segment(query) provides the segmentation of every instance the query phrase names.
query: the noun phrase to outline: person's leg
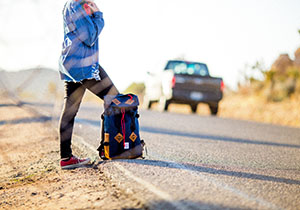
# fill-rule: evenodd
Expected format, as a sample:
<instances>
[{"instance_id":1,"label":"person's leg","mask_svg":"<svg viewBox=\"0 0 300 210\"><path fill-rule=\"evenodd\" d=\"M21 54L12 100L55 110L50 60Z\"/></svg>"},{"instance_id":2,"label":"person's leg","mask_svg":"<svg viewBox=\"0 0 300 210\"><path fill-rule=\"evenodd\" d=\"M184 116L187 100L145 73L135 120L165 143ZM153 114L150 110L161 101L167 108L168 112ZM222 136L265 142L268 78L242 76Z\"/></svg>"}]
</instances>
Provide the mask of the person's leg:
<instances>
[{"instance_id":1,"label":"person's leg","mask_svg":"<svg viewBox=\"0 0 300 210\"><path fill-rule=\"evenodd\" d=\"M119 92L107 74L104 69L100 66L99 72L101 80L100 81L92 80L85 80L83 83L83 85L93 93L103 100L105 96L109 95L113 97L114 96L118 94L119 94ZM104 104L107 106L110 104Z\"/></svg>"},{"instance_id":2,"label":"person's leg","mask_svg":"<svg viewBox=\"0 0 300 210\"><path fill-rule=\"evenodd\" d=\"M75 117L78 111L82 98L84 94L85 90L81 83L67 82L65 82L65 90L64 105L59 124L60 149L61 158L63 159L72 157L71 141L74 123Z\"/></svg>"}]
</instances>

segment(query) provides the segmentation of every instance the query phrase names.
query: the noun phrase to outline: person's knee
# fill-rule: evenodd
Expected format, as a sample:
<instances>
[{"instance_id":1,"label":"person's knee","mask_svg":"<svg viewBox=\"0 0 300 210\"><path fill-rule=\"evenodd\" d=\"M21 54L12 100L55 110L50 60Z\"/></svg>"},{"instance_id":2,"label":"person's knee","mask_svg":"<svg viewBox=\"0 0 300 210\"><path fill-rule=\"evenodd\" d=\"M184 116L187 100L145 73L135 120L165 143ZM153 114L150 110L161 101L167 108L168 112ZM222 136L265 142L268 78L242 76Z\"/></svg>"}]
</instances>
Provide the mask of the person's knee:
<instances>
[{"instance_id":1,"label":"person's knee","mask_svg":"<svg viewBox=\"0 0 300 210\"><path fill-rule=\"evenodd\" d=\"M65 117L75 117L78 111L80 106L80 102L76 102L75 100L75 102L71 100L66 100L65 103L62 116Z\"/></svg>"}]
</instances>

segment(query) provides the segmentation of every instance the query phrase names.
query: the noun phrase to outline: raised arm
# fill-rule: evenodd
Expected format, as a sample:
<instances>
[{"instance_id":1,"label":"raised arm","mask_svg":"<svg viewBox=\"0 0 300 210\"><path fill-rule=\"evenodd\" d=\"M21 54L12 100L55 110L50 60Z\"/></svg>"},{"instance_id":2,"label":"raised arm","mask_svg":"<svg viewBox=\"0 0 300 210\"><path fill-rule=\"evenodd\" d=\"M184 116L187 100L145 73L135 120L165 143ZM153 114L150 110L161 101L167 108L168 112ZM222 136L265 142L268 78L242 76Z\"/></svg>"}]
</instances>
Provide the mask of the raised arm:
<instances>
[{"instance_id":1,"label":"raised arm","mask_svg":"<svg viewBox=\"0 0 300 210\"><path fill-rule=\"evenodd\" d=\"M77 2L75 2L73 6L72 4L68 9L69 18L70 23L67 24L72 26L71 32L72 30L78 39L79 39L85 44L90 47L94 45L94 44L98 39L98 37L102 30L104 26L104 22L103 15L99 10L95 4L90 4L86 3L82 6ZM91 5L89 9L88 5Z\"/></svg>"}]
</instances>

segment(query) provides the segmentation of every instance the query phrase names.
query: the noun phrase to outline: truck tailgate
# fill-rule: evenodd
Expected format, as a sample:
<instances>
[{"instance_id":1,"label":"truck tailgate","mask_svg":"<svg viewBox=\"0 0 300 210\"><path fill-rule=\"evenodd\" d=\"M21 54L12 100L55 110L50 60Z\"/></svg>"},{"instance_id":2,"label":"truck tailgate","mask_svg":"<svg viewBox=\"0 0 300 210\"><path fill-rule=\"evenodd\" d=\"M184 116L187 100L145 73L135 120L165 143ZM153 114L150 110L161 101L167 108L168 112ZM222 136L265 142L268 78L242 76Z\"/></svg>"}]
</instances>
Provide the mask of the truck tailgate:
<instances>
[{"instance_id":1,"label":"truck tailgate","mask_svg":"<svg viewBox=\"0 0 300 210\"><path fill-rule=\"evenodd\" d=\"M173 94L174 94L178 97L190 98L191 99L197 101L207 100L212 101L216 101L221 100L222 96L222 80L221 78L209 77L204 77L196 75L189 75L175 74L175 83L173 87Z\"/></svg>"},{"instance_id":2,"label":"truck tailgate","mask_svg":"<svg viewBox=\"0 0 300 210\"><path fill-rule=\"evenodd\" d=\"M221 78L209 77L204 77L193 75L176 75L175 73L175 88L178 88L184 90L196 91L207 92L212 92L221 91L221 84L222 80Z\"/></svg>"}]
</instances>

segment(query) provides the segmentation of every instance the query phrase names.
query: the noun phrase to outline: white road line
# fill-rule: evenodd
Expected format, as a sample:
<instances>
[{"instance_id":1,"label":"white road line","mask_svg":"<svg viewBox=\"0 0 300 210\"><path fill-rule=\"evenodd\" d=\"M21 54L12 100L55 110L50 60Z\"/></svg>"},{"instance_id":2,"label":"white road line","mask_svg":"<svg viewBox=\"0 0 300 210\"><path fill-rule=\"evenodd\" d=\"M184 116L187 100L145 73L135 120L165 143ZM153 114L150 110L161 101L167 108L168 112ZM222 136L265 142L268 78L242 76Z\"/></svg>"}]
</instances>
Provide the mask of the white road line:
<instances>
[{"instance_id":1,"label":"white road line","mask_svg":"<svg viewBox=\"0 0 300 210\"><path fill-rule=\"evenodd\" d=\"M244 199L258 203L263 206L267 207L269 209L277 209L275 210L282 209L269 202L259 198L250 195L224 183L216 180L216 179L209 177L197 172L189 170L186 166L166 159L161 157L155 157L161 160L165 161L172 165L175 168L187 171L192 174L202 179L203 181L211 183L217 187L230 192ZM187 209L187 206L181 203L176 202L171 195L163 191L152 184L134 175L128 170L126 169L118 163L114 161L114 166L119 170L124 173L124 175L142 185L157 196L164 200L169 202L172 205L178 209ZM94 147L88 143L84 141L82 137L76 135L76 143L80 144L89 149L94 155L98 155L98 151Z\"/></svg>"},{"instance_id":2,"label":"white road line","mask_svg":"<svg viewBox=\"0 0 300 210\"><path fill-rule=\"evenodd\" d=\"M183 210L189 209L187 208L189 207L181 203L175 201L170 194L159 189L150 183L134 175L128 170L123 167L123 166L116 162L114 162L114 166L119 170L126 176L131 179L144 186L145 188L146 189L151 192L157 196L161 199L166 201L176 209Z\"/></svg>"},{"instance_id":3,"label":"white road line","mask_svg":"<svg viewBox=\"0 0 300 210\"><path fill-rule=\"evenodd\" d=\"M90 144L83 140L85 139L77 135L73 134L73 137L76 137L73 139L75 144L76 143L77 143L82 145L88 149L94 154L92 155L98 155L98 153L97 149L96 149Z\"/></svg>"},{"instance_id":4,"label":"white road line","mask_svg":"<svg viewBox=\"0 0 300 210\"><path fill-rule=\"evenodd\" d=\"M184 205L175 201L172 197L172 196L165 192L159 189L150 183L145 181L144 180L133 175L130 171L126 169L118 163L114 161L114 166L126 176L130 179L131 179L142 185L143 187L151 192L157 196L161 199L166 201L175 208L179 210L186 210L187 206ZM77 135L72 135L76 138L73 139L76 146L83 146L89 150L90 150L89 153L92 153L93 156L98 156L98 152L93 146L88 143L81 137Z\"/></svg>"},{"instance_id":5,"label":"white road line","mask_svg":"<svg viewBox=\"0 0 300 210\"><path fill-rule=\"evenodd\" d=\"M269 202L259 198L250 195L224 183L217 181L217 180L199 173L190 170L185 166L181 164L171 161L161 157L161 156L156 154L155 156L161 160L165 161L171 164L175 168L181 169L187 171L192 174L197 176L203 180L211 183L218 187L231 192L245 199L259 203L261 205L266 207L270 209L282 209ZM118 163L115 162L115 166L129 178L134 180L142 185L147 189L162 199L167 201L177 209L187 209L187 206L181 203L176 202L171 195L159 189L150 183L144 180L133 175L130 171L126 169ZM93 155L98 156L98 152L92 145L88 143L81 137L77 135L73 135L77 138L74 138L74 143L87 148ZM49 112L38 110L38 112L44 115L49 116Z\"/></svg>"},{"instance_id":6,"label":"white road line","mask_svg":"<svg viewBox=\"0 0 300 210\"><path fill-rule=\"evenodd\" d=\"M198 172L193 171L189 170L186 166L183 165L160 157L160 159L166 162L167 162L175 168L180 169L187 171L193 175L198 177L204 181L204 182L208 182L214 185L219 188L221 188L224 190L232 192L234 194L238 195L238 196L250 201L253 201L260 204L261 205L267 207L268 209L272 209L277 210L282 209L269 202L259 198L249 195L248 194L237 189L223 182L218 181L212 177L206 176Z\"/></svg>"}]
</instances>

